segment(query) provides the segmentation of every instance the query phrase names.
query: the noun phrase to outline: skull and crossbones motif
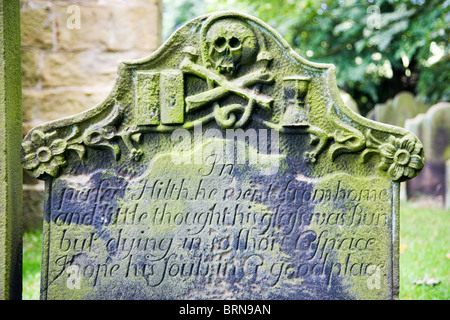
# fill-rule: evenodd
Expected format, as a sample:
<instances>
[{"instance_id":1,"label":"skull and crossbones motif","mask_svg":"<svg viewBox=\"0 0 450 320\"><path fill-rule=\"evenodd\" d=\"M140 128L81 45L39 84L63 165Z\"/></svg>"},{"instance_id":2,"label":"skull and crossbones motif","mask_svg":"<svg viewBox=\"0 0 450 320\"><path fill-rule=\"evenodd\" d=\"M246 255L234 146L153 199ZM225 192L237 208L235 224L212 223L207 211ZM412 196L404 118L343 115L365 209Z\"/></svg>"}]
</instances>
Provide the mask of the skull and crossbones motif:
<instances>
[{"instance_id":1,"label":"skull and crossbones motif","mask_svg":"<svg viewBox=\"0 0 450 320\"><path fill-rule=\"evenodd\" d=\"M273 75L268 68L271 59L268 52L262 49L261 44L252 28L245 22L239 19L231 19L217 20L205 23L201 35L203 64L197 63L198 55L195 49L191 47L185 48L185 57L180 66L184 73L195 75L206 80L209 90L186 97L187 112L191 112L212 103L214 107L214 116L219 125L225 128L238 128L247 122L254 107L258 106L270 110L273 101L272 97L260 92L261 85L273 83ZM234 94L247 101L247 105L235 104L220 106L220 100L230 95ZM248 72L242 75L241 69L254 63L257 68L250 68ZM241 114L240 119L235 118L237 113Z\"/></svg>"}]
</instances>

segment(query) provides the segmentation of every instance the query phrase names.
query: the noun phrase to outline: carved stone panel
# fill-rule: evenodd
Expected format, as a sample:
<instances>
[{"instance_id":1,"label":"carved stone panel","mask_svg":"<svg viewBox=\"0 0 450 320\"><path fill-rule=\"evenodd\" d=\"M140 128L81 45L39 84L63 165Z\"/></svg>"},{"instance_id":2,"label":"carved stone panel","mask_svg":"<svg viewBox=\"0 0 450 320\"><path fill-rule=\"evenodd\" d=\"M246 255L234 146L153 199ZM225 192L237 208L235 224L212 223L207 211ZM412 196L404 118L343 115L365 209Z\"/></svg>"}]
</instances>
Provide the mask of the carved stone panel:
<instances>
[{"instance_id":1,"label":"carved stone panel","mask_svg":"<svg viewBox=\"0 0 450 320\"><path fill-rule=\"evenodd\" d=\"M116 84L107 100L84 113L34 128L23 141L23 166L31 174L46 181L46 195L42 299L394 299L398 292L398 241L399 183L417 175L423 166L423 147L416 137L404 129L370 121L352 112L341 100L335 80L334 65L310 63L296 54L276 32L264 23L250 16L231 12L222 12L199 17L184 25L158 50L148 58L121 63Z\"/></svg>"}]
</instances>

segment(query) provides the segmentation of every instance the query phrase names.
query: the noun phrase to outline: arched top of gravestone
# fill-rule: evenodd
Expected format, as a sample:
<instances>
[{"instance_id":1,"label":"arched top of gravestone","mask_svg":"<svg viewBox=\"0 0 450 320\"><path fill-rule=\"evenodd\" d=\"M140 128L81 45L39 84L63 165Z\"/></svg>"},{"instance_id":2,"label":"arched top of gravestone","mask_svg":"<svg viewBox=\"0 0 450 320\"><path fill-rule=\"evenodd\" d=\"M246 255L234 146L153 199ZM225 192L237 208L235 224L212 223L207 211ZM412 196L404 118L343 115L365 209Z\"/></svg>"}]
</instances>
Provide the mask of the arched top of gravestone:
<instances>
[{"instance_id":1,"label":"arched top of gravestone","mask_svg":"<svg viewBox=\"0 0 450 320\"><path fill-rule=\"evenodd\" d=\"M282 134L300 134L309 136L310 148L304 152L304 162L311 166L333 162L345 155L363 163L375 158L381 173L389 176L394 181L402 181L415 177L423 167L423 147L414 135L404 129L371 121L355 113L342 102L336 83L334 65L313 63L299 56L276 31L261 21L248 15L232 12L218 12L199 17L187 23L176 31L158 50L146 58L120 63L116 83L110 95L101 103L85 112L36 127L29 132L22 143L22 160L24 168L36 178L57 177L60 173L60 169L66 165L68 154L74 152L83 162L88 156L88 148L101 148L113 151L116 161L131 162L141 162L144 151L141 145L145 134L168 133L180 128L193 129L196 124L215 125L220 129L236 129L251 126L277 130Z\"/></svg>"},{"instance_id":2,"label":"arched top of gravestone","mask_svg":"<svg viewBox=\"0 0 450 320\"><path fill-rule=\"evenodd\" d=\"M418 99L410 92L402 91L395 95L392 99L388 99L384 104L378 104L374 107L372 116L368 117L372 119L380 122L402 127L404 127L405 120L412 118L421 113L426 112L429 106L425 104Z\"/></svg>"},{"instance_id":3,"label":"arched top of gravestone","mask_svg":"<svg viewBox=\"0 0 450 320\"><path fill-rule=\"evenodd\" d=\"M428 109L425 113L421 113L411 119L407 119L405 122L405 128L418 136L422 140L425 152L426 152L428 161L434 163L444 162L450 158L450 149L449 145L450 141L450 103L446 102L439 102Z\"/></svg>"}]
</instances>

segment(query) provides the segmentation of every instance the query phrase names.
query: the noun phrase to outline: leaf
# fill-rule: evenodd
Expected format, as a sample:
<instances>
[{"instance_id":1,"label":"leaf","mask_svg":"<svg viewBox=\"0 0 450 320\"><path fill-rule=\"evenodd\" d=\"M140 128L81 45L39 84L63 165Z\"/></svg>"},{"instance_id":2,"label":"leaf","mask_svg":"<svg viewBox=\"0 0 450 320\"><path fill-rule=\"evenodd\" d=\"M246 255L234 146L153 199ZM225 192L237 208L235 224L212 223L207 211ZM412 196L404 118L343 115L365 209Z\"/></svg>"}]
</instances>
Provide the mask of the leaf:
<instances>
[{"instance_id":1,"label":"leaf","mask_svg":"<svg viewBox=\"0 0 450 320\"><path fill-rule=\"evenodd\" d=\"M374 149L366 148L361 154L361 162L363 163L367 163L372 155L380 152L376 149Z\"/></svg>"},{"instance_id":2,"label":"leaf","mask_svg":"<svg viewBox=\"0 0 450 320\"><path fill-rule=\"evenodd\" d=\"M83 160L85 155L85 147L83 145L77 144L72 144L74 145L70 145L66 148L69 149L74 150L78 155L81 160Z\"/></svg>"},{"instance_id":3,"label":"leaf","mask_svg":"<svg viewBox=\"0 0 450 320\"><path fill-rule=\"evenodd\" d=\"M142 142L141 141L142 134L141 133L137 133L132 135L131 134L131 139L136 142L138 143Z\"/></svg>"}]
</instances>

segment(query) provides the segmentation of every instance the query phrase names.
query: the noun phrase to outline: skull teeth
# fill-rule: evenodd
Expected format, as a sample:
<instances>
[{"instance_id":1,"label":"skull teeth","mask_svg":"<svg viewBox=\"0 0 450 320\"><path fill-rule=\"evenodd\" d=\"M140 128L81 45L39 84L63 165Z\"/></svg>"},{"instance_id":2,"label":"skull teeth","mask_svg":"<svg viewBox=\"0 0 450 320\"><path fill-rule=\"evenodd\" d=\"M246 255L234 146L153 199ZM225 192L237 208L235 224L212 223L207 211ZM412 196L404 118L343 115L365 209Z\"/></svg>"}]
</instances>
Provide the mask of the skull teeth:
<instances>
[{"instance_id":1,"label":"skull teeth","mask_svg":"<svg viewBox=\"0 0 450 320\"><path fill-rule=\"evenodd\" d=\"M227 59L226 56L219 61L218 62L216 66L217 71L220 73L232 74L234 71L234 67L235 69L234 63L231 59Z\"/></svg>"},{"instance_id":2,"label":"skull teeth","mask_svg":"<svg viewBox=\"0 0 450 320\"><path fill-rule=\"evenodd\" d=\"M234 71L234 67L232 66L225 66L222 65L218 66L218 69L219 73L228 74L232 74Z\"/></svg>"}]
</instances>

